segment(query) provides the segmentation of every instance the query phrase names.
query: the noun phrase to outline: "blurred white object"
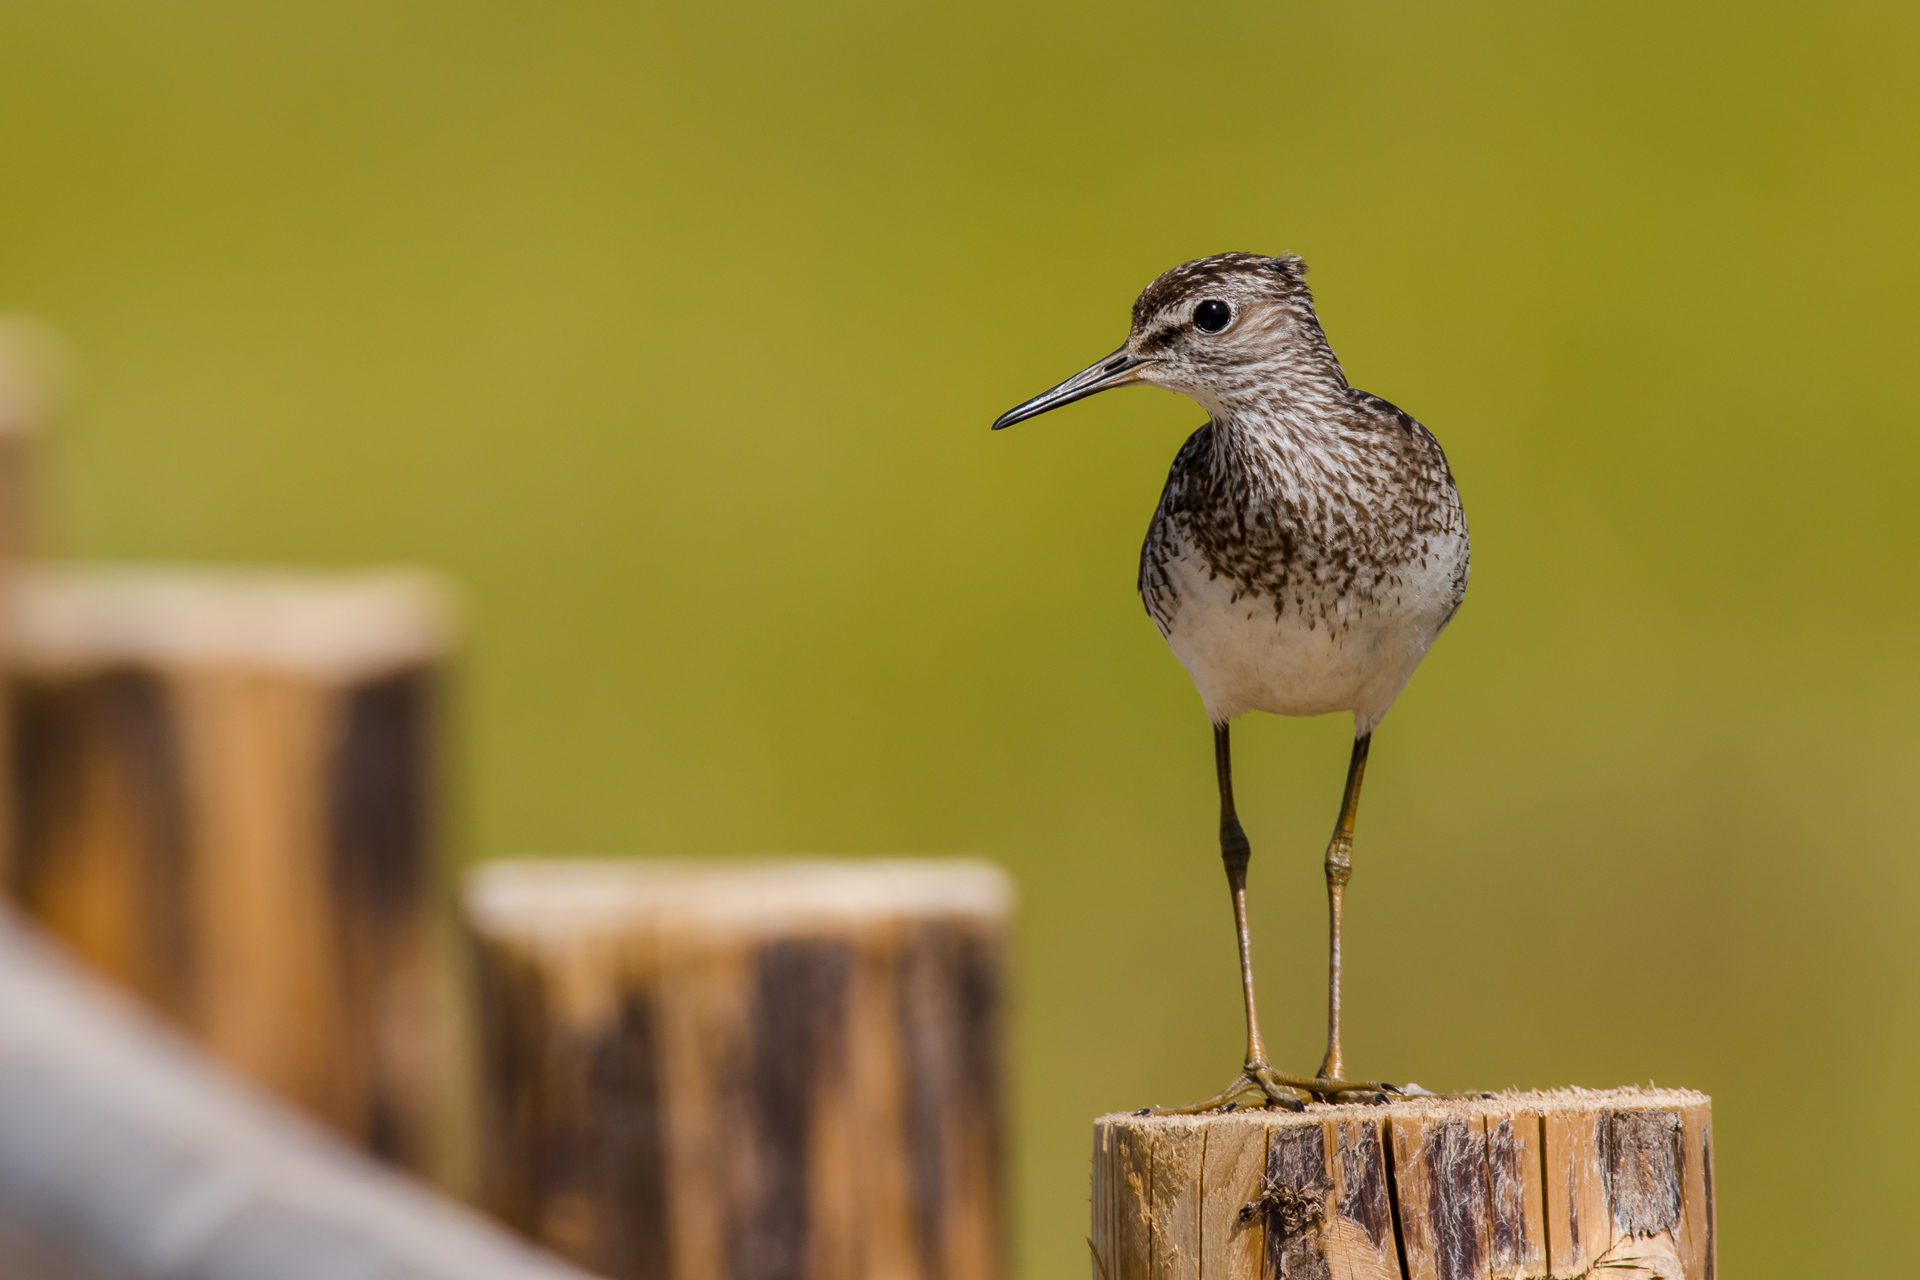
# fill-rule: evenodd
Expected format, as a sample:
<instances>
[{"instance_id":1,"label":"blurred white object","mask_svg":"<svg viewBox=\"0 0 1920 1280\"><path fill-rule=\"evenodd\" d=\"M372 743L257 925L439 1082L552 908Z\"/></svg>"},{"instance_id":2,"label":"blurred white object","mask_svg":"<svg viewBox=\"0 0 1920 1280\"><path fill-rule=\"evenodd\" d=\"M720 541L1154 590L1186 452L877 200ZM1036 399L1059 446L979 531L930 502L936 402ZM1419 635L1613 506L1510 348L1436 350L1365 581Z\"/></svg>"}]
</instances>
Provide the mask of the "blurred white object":
<instances>
[{"instance_id":1,"label":"blurred white object","mask_svg":"<svg viewBox=\"0 0 1920 1280\"><path fill-rule=\"evenodd\" d=\"M584 1274L514 1239L476 1214L382 1168L209 1063L129 1000L88 978L7 910L0 910L0 1275L9 1280L469 1280L584 1280Z\"/></svg>"}]
</instances>

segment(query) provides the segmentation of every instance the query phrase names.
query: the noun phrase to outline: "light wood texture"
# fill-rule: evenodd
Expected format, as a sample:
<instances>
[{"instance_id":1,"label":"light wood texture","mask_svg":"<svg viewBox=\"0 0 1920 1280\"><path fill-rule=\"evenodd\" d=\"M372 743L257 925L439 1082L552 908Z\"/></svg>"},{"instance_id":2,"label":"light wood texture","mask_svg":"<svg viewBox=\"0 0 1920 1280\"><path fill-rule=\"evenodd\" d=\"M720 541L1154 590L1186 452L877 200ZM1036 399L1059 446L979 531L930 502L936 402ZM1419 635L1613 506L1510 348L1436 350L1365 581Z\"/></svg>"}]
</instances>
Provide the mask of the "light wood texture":
<instances>
[{"instance_id":1,"label":"light wood texture","mask_svg":"<svg viewBox=\"0 0 1920 1280\"><path fill-rule=\"evenodd\" d=\"M1611 1228L1606 1203L1600 1144L1602 1136L1601 1118L1597 1110L1570 1109L1549 1111L1544 1117L1546 1216L1553 1276L1583 1274L1611 1247Z\"/></svg>"},{"instance_id":2,"label":"light wood texture","mask_svg":"<svg viewBox=\"0 0 1920 1280\"><path fill-rule=\"evenodd\" d=\"M12 910L0 905L0 1275L9 1280L187 1280L346 1280L587 1280L584 1274L512 1237L481 1217L380 1166L209 1062L133 1000L102 984L35 936Z\"/></svg>"},{"instance_id":3,"label":"light wood texture","mask_svg":"<svg viewBox=\"0 0 1920 1280\"><path fill-rule=\"evenodd\" d=\"M1202 1137L1199 1239L1200 1256L1225 1275L1258 1275L1265 1243L1263 1224L1253 1215L1242 1217L1240 1209L1260 1196L1266 1171L1267 1129L1253 1114L1191 1120L1190 1124Z\"/></svg>"},{"instance_id":4,"label":"light wood texture","mask_svg":"<svg viewBox=\"0 0 1920 1280\"><path fill-rule=\"evenodd\" d=\"M7 635L13 654L10 715L16 823L8 886L35 916L104 972L154 1001L224 1061L384 1156L419 1169L429 1161L433 1040L425 912L429 878L434 674L448 646L449 610L433 582L408 574L313 575L68 566L29 569L11 592Z\"/></svg>"},{"instance_id":5,"label":"light wood texture","mask_svg":"<svg viewBox=\"0 0 1920 1280\"><path fill-rule=\"evenodd\" d=\"M507 1221L612 1280L985 1280L1001 1275L1000 1023L1010 885L996 868L972 862L679 862L599 860L498 863L476 872L465 893L480 993L483 1201Z\"/></svg>"},{"instance_id":6,"label":"light wood texture","mask_svg":"<svg viewBox=\"0 0 1920 1280\"><path fill-rule=\"evenodd\" d=\"M1489 1273L1493 1280L1509 1280L1546 1274L1549 1266L1545 1218L1545 1190L1544 1113L1519 1106L1507 1112L1482 1116L1489 1165Z\"/></svg>"},{"instance_id":7,"label":"light wood texture","mask_svg":"<svg viewBox=\"0 0 1920 1280\"><path fill-rule=\"evenodd\" d=\"M1624 1089L1601 1092L1569 1089L1470 1100L1404 1099L1382 1107L1312 1106L1307 1112L1245 1111L1196 1117L1105 1116L1095 1123L1093 1172L1093 1280L1567 1280L1590 1275L1626 1280L1714 1280L1711 1114L1705 1096L1682 1090Z\"/></svg>"}]
</instances>

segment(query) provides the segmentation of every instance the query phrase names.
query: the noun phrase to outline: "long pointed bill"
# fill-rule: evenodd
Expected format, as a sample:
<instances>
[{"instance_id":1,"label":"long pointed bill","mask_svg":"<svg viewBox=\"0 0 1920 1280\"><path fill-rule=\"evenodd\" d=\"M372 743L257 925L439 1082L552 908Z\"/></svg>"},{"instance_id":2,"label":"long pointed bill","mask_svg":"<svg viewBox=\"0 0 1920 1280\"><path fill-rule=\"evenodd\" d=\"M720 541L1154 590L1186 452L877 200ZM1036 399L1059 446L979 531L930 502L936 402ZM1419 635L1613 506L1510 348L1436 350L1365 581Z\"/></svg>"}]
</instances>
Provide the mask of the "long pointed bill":
<instances>
[{"instance_id":1,"label":"long pointed bill","mask_svg":"<svg viewBox=\"0 0 1920 1280\"><path fill-rule=\"evenodd\" d=\"M1054 387L1004 413L992 425L993 430L1001 429L1102 391L1139 382L1138 370L1150 361L1132 354L1123 347Z\"/></svg>"}]
</instances>

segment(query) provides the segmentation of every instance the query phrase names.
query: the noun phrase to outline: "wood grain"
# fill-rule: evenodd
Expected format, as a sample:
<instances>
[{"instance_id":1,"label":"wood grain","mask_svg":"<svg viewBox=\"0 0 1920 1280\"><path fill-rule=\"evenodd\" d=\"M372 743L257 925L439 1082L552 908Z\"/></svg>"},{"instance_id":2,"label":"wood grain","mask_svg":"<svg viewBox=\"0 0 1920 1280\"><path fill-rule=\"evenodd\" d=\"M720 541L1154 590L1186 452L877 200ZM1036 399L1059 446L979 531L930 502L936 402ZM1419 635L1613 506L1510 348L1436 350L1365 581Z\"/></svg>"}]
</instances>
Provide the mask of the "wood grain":
<instances>
[{"instance_id":1,"label":"wood grain","mask_svg":"<svg viewBox=\"0 0 1920 1280\"><path fill-rule=\"evenodd\" d=\"M1329 1252L1335 1260L1331 1268L1334 1280L1383 1280L1400 1275L1390 1182L1386 1156L1387 1144L1384 1119L1373 1116L1328 1121L1336 1155L1331 1165L1334 1181L1334 1202L1330 1230L1333 1234Z\"/></svg>"},{"instance_id":2,"label":"wood grain","mask_svg":"<svg viewBox=\"0 0 1920 1280\"><path fill-rule=\"evenodd\" d=\"M1606 1201L1600 1137L1600 1110L1577 1103L1546 1108L1543 1120L1546 1153L1545 1180L1551 1277L1582 1277L1611 1248L1612 1236Z\"/></svg>"},{"instance_id":3,"label":"wood grain","mask_svg":"<svg viewBox=\"0 0 1920 1280\"><path fill-rule=\"evenodd\" d=\"M1518 1108L1510 1113L1484 1115L1489 1172L1489 1273L1493 1280L1515 1280L1547 1274L1544 1183L1543 1116L1538 1112Z\"/></svg>"},{"instance_id":4,"label":"wood grain","mask_svg":"<svg viewBox=\"0 0 1920 1280\"><path fill-rule=\"evenodd\" d=\"M1395 1183L1401 1212L1402 1242L1411 1280L1484 1280L1490 1273L1491 1223L1487 1150L1484 1127L1468 1114L1423 1109L1391 1118Z\"/></svg>"},{"instance_id":5,"label":"wood grain","mask_svg":"<svg viewBox=\"0 0 1920 1280\"><path fill-rule=\"evenodd\" d=\"M1100 1261L1095 1280L1532 1280L1605 1274L1627 1280L1706 1280L1713 1275L1710 1102L1697 1092L1639 1089L1593 1091L1568 1089L1469 1099L1402 1099L1381 1107L1312 1106L1304 1114L1258 1111L1183 1117L1105 1116L1095 1123L1092 1244Z\"/></svg>"},{"instance_id":6,"label":"wood grain","mask_svg":"<svg viewBox=\"0 0 1920 1280\"><path fill-rule=\"evenodd\" d=\"M1259 1280L1264 1266L1266 1239L1266 1215L1242 1213L1242 1208L1260 1198L1266 1171L1268 1127L1257 1113L1240 1113L1190 1121L1203 1129L1204 1145L1200 1175L1200 1246L1201 1274L1209 1280Z\"/></svg>"},{"instance_id":7,"label":"wood grain","mask_svg":"<svg viewBox=\"0 0 1920 1280\"><path fill-rule=\"evenodd\" d=\"M1325 1229L1331 1203L1333 1188L1325 1123L1307 1123L1273 1125L1268 1136L1268 1157L1263 1193L1266 1234L1265 1274L1285 1280L1321 1280L1330 1270L1328 1255L1333 1239Z\"/></svg>"},{"instance_id":8,"label":"wood grain","mask_svg":"<svg viewBox=\"0 0 1920 1280\"><path fill-rule=\"evenodd\" d=\"M1683 1143L1683 1172L1682 1193L1685 1210L1681 1227L1682 1256L1687 1276L1715 1280L1716 1267L1711 1113L1707 1102L1703 1100L1681 1108Z\"/></svg>"},{"instance_id":9,"label":"wood grain","mask_svg":"<svg viewBox=\"0 0 1920 1280\"><path fill-rule=\"evenodd\" d=\"M1186 1176L1191 1170L1204 1170L1204 1146L1207 1134L1203 1123L1193 1121L1166 1126L1154 1132L1151 1150L1152 1196L1151 1227L1152 1275L1170 1280L1197 1280L1203 1273L1202 1225L1203 1179Z\"/></svg>"}]
</instances>

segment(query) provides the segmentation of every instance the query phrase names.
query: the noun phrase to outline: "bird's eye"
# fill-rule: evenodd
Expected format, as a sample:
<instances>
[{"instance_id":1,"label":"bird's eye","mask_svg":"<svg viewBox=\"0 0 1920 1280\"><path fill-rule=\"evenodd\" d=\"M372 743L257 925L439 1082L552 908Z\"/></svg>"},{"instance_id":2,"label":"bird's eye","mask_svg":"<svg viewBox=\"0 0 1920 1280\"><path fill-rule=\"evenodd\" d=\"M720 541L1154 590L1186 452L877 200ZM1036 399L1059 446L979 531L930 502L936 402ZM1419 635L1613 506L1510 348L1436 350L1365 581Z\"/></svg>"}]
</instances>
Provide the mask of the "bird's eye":
<instances>
[{"instance_id":1,"label":"bird's eye","mask_svg":"<svg viewBox=\"0 0 1920 1280\"><path fill-rule=\"evenodd\" d=\"M1198 304L1193 314L1193 322L1196 328L1205 333L1219 333L1226 327L1232 318L1232 310L1228 303L1218 299L1207 299Z\"/></svg>"}]
</instances>

